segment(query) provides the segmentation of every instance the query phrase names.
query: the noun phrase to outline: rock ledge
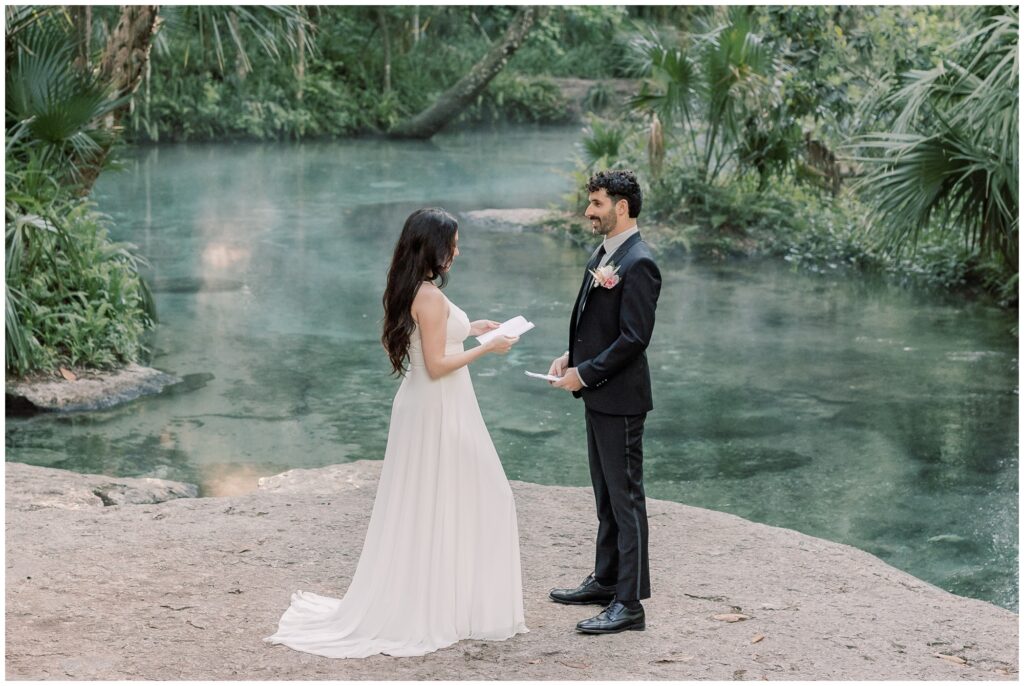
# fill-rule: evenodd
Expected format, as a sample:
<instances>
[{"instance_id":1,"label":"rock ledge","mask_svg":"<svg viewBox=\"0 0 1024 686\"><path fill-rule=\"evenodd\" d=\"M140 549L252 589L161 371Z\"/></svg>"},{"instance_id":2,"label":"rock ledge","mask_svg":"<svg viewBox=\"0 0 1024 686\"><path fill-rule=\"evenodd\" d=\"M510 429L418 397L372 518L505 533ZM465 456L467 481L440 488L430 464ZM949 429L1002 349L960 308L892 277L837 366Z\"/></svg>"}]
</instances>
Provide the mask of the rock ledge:
<instances>
[{"instance_id":1,"label":"rock ledge","mask_svg":"<svg viewBox=\"0 0 1024 686\"><path fill-rule=\"evenodd\" d=\"M43 508L79 509L131 504L153 504L177 498L194 498L198 496L198 487L193 484L154 478L118 478L94 474L81 474L65 470L8 462L5 467L6 495L7 510L35 510Z\"/></svg>"},{"instance_id":2,"label":"rock ledge","mask_svg":"<svg viewBox=\"0 0 1024 686\"><path fill-rule=\"evenodd\" d=\"M74 509L37 502L37 510L23 505L24 466L8 464L6 605L7 679L495 680L811 680L815 679L1016 680L1018 667L1018 615L988 603L955 596L898 570L857 549L722 513L649 499L653 598L646 601L647 631L603 636L576 635L574 623L599 611L596 606L563 606L547 600L549 588L577 584L592 568L595 525L591 490L512 482L519 518L526 618L530 633L501 642L465 641L423 657L332 660L264 644L297 588L341 598L356 567L374 498L381 461L360 461L266 477L259 489L241 496L177 499L151 504ZM100 478L134 488L135 480ZM91 488L95 475L81 476L83 488Z\"/></svg>"}]
</instances>

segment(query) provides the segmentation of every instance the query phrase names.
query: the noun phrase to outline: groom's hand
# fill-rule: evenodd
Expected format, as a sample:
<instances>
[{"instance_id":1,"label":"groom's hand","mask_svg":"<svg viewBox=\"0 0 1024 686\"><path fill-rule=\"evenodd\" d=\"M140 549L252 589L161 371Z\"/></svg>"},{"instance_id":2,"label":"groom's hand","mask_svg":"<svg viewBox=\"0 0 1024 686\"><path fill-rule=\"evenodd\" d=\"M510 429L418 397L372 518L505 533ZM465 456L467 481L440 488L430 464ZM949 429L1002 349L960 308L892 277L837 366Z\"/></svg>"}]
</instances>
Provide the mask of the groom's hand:
<instances>
[{"instance_id":1,"label":"groom's hand","mask_svg":"<svg viewBox=\"0 0 1024 686\"><path fill-rule=\"evenodd\" d=\"M564 354L553 361L548 371L548 374L560 377L564 376L568 363L568 354Z\"/></svg>"},{"instance_id":2,"label":"groom's hand","mask_svg":"<svg viewBox=\"0 0 1024 686\"><path fill-rule=\"evenodd\" d=\"M575 367L565 369L562 378L555 382L550 382L552 386L572 392L582 389L583 387Z\"/></svg>"}]
</instances>

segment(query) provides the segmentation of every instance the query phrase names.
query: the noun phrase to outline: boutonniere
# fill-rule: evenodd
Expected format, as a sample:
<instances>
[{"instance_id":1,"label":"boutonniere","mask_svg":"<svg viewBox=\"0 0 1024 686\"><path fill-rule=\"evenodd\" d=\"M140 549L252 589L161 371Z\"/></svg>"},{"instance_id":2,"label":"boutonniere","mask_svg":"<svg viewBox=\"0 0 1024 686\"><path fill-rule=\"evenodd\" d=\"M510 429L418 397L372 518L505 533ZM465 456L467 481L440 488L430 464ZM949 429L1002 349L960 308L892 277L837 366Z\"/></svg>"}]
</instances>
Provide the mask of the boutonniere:
<instances>
[{"instance_id":1,"label":"boutonniere","mask_svg":"<svg viewBox=\"0 0 1024 686\"><path fill-rule=\"evenodd\" d=\"M592 287L600 286L610 290L619 283L620 278L617 274L619 267L610 262L605 265L594 270L589 270L594 279Z\"/></svg>"}]
</instances>

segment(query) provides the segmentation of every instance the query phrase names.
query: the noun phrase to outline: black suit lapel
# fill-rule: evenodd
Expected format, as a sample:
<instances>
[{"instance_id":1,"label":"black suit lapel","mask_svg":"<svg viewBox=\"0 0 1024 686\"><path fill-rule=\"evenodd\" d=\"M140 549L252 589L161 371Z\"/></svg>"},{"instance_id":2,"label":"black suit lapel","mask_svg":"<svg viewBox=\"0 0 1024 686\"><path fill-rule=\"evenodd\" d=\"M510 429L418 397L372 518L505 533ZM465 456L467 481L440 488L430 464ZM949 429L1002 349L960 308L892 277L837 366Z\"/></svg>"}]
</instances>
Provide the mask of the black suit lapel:
<instances>
[{"instance_id":1,"label":"black suit lapel","mask_svg":"<svg viewBox=\"0 0 1024 686\"><path fill-rule=\"evenodd\" d=\"M577 299L576 316L577 323L582 312L588 296L593 284L593 276L590 271L596 269L600 260L601 244L595 250L587 264L583 284Z\"/></svg>"}]
</instances>

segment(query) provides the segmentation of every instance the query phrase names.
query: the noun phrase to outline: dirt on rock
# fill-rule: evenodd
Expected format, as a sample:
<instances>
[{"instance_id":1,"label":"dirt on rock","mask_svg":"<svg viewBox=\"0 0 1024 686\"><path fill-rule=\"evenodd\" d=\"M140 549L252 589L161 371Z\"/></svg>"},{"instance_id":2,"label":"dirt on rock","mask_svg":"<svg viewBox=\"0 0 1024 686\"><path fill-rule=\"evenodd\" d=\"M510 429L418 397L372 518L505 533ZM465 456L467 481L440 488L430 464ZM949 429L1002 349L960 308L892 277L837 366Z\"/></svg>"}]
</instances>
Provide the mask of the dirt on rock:
<instances>
[{"instance_id":1,"label":"dirt on rock","mask_svg":"<svg viewBox=\"0 0 1024 686\"><path fill-rule=\"evenodd\" d=\"M961 680L1017 679L1018 615L988 603L952 595L851 547L721 513L658 500L649 500L653 598L646 601L647 631L600 636L578 635L573 625L601 608L558 605L546 598L551 587L576 585L591 570L596 524L590 489L512 482L518 510L528 633L500 642L467 640L423 657L324 658L265 643L297 588L341 598L354 571L370 515L381 462L360 461L262 478L259 489L238 497L178 498L151 504L61 505L60 491L72 491L90 476L37 467L8 465L6 517L6 678L28 680L191 679L488 680L725 680L894 679ZM28 470L47 470L51 492L37 503L11 495ZM133 479L115 480L130 491Z\"/></svg>"}]
</instances>

